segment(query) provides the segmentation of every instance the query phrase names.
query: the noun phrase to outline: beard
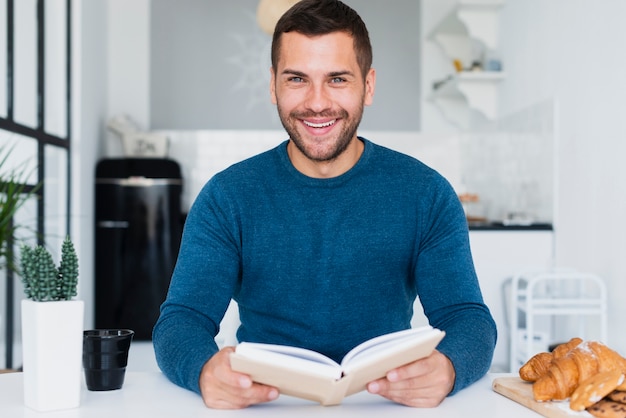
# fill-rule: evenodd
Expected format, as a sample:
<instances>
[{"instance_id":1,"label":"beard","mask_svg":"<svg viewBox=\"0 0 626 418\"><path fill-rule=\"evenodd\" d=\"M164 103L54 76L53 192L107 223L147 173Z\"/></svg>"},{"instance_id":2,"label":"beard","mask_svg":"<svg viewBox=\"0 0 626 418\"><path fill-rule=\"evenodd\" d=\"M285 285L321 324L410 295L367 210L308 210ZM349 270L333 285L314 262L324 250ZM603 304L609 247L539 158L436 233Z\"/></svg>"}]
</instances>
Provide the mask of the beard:
<instances>
[{"instance_id":1,"label":"beard","mask_svg":"<svg viewBox=\"0 0 626 418\"><path fill-rule=\"evenodd\" d=\"M337 112L331 112L329 111L320 113L308 112L300 112L294 111L288 114L282 110L279 104L277 106L280 119L283 126L294 144L302 154L312 161L321 162L326 162L334 160L342 154L348 147L354 138L362 117L363 111L363 103L359 108L355 114L351 117L345 109L341 109ZM301 119L306 119L308 118L331 118L340 120L344 123L340 132L333 138L322 139L321 137L312 137L307 140L303 136L298 129ZM324 147L317 146L323 141L328 144Z\"/></svg>"}]
</instances>

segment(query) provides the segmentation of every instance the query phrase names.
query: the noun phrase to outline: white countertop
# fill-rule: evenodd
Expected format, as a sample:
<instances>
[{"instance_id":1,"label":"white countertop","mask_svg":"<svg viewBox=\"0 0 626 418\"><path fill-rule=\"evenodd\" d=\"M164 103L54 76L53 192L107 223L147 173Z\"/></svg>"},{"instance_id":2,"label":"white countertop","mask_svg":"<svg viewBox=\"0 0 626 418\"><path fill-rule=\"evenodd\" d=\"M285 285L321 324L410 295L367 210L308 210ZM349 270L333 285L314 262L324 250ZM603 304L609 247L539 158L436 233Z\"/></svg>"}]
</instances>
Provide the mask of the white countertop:
<instances>
[{"instance_id":1,"label":"white countertop","mask_svg":"<svg viewBox=\"0 0 626 418\"><path fill-rule=\"evenodd\" d=\"M235 411L214 410L206 408L198 395L173 384L159 372L127 372L123 389L107 392L89 392L84 384L79 408L53 412L39 413L23 406L22 373L0 374L0 417L12 418L17 417L76 418L199 417L262 417L274 418L287 417L342 417L365 416L379 417L391 414L396 418L409 417L427 418L432 417L528 418L539 417L536 413L492 391L491 382L499 374L490 374L468 388L449 398L436 408L419 410L390 402L380 397L363 392L346 398L341 405L325 407L315 403L283 395L276 401Z\"/></svg>"}]
</instances>

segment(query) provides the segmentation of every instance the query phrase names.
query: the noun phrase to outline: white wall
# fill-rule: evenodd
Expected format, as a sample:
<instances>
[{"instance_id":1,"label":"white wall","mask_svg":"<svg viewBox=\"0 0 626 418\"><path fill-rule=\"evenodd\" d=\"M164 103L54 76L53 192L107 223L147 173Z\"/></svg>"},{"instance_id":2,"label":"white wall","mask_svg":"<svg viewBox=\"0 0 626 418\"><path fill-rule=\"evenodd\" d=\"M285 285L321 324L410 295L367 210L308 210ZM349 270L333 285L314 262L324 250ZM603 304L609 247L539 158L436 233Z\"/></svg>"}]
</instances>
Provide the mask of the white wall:
<instances>
[{"instance_id":1,"label":"white wall","mask_svg":"<svg viewBox=\"0 0 626 418\"><path fill-rule=\"evenodd\" d=\"M422 86L421 92L423 104L421 110L421 129L426 132L453 133L457 132L458 128L447 121L442 111L429 99L432 89L432 83L441 79L454 72L454 68L440 46L427 39L435 27L454 5L457 0L421 0L421 8L422 36L423 38L421 56L422 69L420 82Z\"/></svg>"},{"instance_id":2,"label":"white wall","mask_svg":"<svg viewBox=\"0 0 626 418\"><path fill-rule=\"evenodd\" d=\"M94 257L94 178L95 164L102 151L103 137L102 132L103 120L106 110L108 94L107 69L107 0L73 1L73 56L72 71L73 75L72 116L72 221L71 228L79 259L80 276L79 281L79 297L85 301L85 327L93 327Z\"/></svg>"},{"instance_id":3,"label":"white wall","mask_svg":"<svg viewBox=\"0 0 626 418\"><path fill-rule=\"evenodd\" d=\"M500 102L503 114L551 97L557 99L559 106L558 165L558 188L556 222L556 260L558 265L568 266L595 273L605 278L609 289L609 345L626 354L626 338L619 318L626 316L626 305L621 298L626 292L626 264L623 260L626 253L626 166L623 159L626 154L626 108L624 104L626 56L621 45L626 36L623 18L626 14L626 2L611 0L507 0L502 12L501 32L502 56L507 78L502 84Z\"/></svg>"}]
</instances>

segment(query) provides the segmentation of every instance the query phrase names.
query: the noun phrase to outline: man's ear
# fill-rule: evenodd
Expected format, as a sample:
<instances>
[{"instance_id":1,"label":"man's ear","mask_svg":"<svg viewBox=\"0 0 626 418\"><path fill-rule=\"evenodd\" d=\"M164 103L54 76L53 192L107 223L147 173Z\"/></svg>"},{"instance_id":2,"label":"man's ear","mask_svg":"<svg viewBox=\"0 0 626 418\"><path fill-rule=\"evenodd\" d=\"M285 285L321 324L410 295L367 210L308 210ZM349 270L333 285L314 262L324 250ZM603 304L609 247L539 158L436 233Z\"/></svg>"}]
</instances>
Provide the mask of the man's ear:
<instances>
[{"instance_id":1,"label":"man's ear","mask_svg":"<svg viewBox=\"0 0 626 418\"><path fill-rule=\"evenodd\" d=\"M271 101L273 104L277 104L276 94L275 89L276 82L275 77L275 72L273 67L271 67L270 70L270 89Z\"/></svg>"},{"instance_id":2,"label":"man's ear","mask_svg":"<svg viewBox=\"0 0 626 418\"><path fill-rule=\"evenodd\" d=\"M375 89L376 79L376 74L375 69L371 68L368 73L365 79L365 88L364 105L368 106L373 103L373 98Z\"/></svg>"}]
</instances>

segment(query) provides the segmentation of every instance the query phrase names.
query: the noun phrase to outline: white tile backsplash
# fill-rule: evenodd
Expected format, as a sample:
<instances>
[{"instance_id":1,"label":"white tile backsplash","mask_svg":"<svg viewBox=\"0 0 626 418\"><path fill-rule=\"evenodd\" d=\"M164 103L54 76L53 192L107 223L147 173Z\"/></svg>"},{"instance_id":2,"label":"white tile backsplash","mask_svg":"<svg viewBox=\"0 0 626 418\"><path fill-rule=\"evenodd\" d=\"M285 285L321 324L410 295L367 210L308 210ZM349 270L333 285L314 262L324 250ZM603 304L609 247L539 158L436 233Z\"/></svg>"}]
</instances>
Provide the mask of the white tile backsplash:
<instances>
[{"instance_id":1,"label":"white tile backsplash","mask_svg":"<svg viewBox=\"0 0 626 418\"><path fill-rule=\"evenodd\" d=\"M283 131L241 131L219 130L203 130L201 131L160 131L167 135L170 141L169 155L181 165L184 180L183 195L183 209L187 210L203 186L213 175L235 163L271 148L288 138Z\"/></svg>"},{"instance_id":2,"label":"white tile backsplash","mask_svg":"<svg viewBox=\"0 0 626 418\"><path fill-rule=\"evenodd\" d=\"M520 214L533 220L549 222L553 222L553 212L555 165L556 111L551 99L529 107L499 120L482 132L462 134L462 165L463 187L469 192L476 193L481 197L487 217L491 219L504 219L513 214Z\"/></svg>"}]
</instances>

